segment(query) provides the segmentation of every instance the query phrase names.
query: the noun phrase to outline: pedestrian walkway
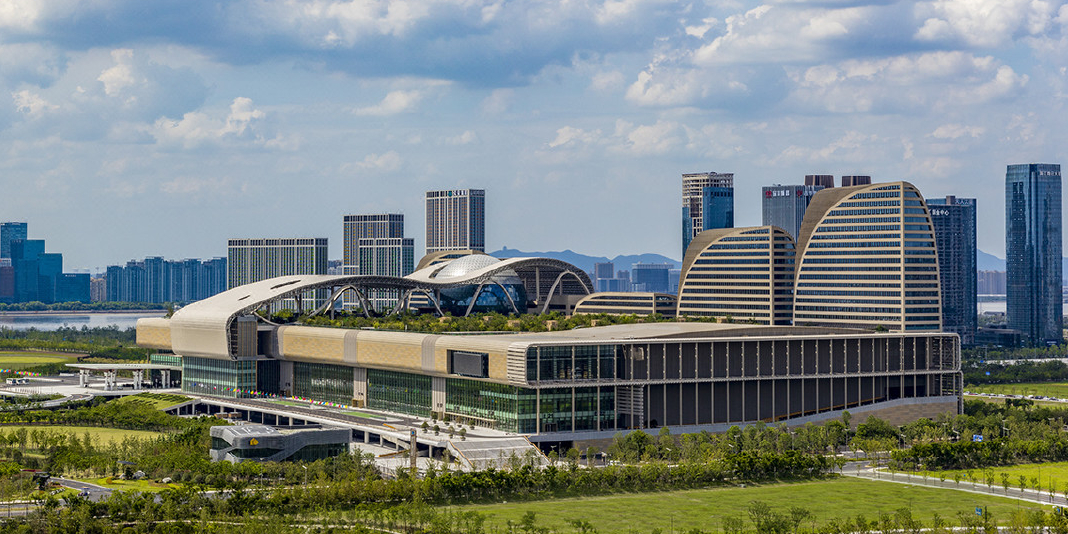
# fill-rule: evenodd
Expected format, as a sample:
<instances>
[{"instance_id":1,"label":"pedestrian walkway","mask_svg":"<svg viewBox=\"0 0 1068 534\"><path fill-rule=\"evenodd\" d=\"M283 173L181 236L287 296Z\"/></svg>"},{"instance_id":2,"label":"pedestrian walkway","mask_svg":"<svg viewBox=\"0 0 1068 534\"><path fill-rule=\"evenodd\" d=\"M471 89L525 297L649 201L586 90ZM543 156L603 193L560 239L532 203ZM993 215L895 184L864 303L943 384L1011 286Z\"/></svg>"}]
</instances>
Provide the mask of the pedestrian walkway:
<instances>
[{"instance_id":1,"label":"pedestrian walkway","mask_svg":"<svg viewBox=\"0 0 1068 534\"><path fill-rule=\"evenodd\" d=\"M854 470L847 468L842 471L843 475L886 482L955 490L973 493L1013 499L1045 505L1068 507L1068 503L1063 494L1057 494L1051 495L1045 491L1038 491L1031 489L1025 490L997 485L989 486L983 482L961 480L960 483L949 479L943 481L937 478L890 471L883 468L875 468L854 466Z\"/></svg>"}]
</instances>

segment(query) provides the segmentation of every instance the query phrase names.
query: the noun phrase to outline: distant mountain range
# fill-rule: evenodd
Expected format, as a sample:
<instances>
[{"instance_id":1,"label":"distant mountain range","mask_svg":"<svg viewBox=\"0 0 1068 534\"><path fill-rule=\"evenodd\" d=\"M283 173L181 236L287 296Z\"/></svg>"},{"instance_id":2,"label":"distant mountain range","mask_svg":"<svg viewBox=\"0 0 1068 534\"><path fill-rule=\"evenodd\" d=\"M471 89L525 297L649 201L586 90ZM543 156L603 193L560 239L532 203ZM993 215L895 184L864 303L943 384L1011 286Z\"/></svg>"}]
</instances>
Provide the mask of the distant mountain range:
<instances>
[{"instance_id":1,"label":"distant mountain range","mask_svg":"<svg viewBox=\"0 0 1068 534\"><path fill-rule=\"evenodd\" d=\"M588 272L592 272L595 263L611 262L615 264L615 270L630 270L633 263L671 263L676 269L681 268L681 262L658 254L620 255L610 259L603 256L595 257L568 250L561 251L533 252L528 252L506 247L488 254L498 258L531 257L544 257L556 259L568 262Z\"/></svg>"},{"instance_id":2,"label":"distant mountain range","mask_svg":"<svg viewBox=\"0 0 1068 534\"><path fill-rule=\"evenodd\" d=\"M977 270L994 271L1006 271L1006 260L987 253L981 250L978 250L976 260Z\"/></svg>"}]
</instances>

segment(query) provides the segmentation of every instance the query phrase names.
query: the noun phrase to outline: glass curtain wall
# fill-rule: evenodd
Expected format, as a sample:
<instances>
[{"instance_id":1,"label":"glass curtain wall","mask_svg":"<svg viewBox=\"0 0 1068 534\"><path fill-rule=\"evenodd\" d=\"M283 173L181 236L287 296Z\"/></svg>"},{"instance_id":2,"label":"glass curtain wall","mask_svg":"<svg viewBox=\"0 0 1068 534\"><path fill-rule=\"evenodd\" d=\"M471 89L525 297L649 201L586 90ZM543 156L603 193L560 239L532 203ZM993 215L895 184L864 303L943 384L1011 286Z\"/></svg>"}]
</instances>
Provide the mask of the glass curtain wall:
<instances>
[{"instance_id":1,"label":"glass curtain wall","mask_svg":"<svg viewBox=\"0 0 1068 534\"><path fill-rule=\"evenodd\" d=\"M498 429L511 432L536 432L536 393L532 390L507 385L459 379L447 379L446 384L446 411L451 414L474 417L480 420L478 424L484 425L491 421Z\"/></svg>"},{"instance_id":2,"label":"glass curtain wall","mask_svg":"<svg viewBox=\"0 0 1068 534\"><path fill-rule=\"evenodd\" d=\"M250 360L229 361L195 357L183 357L182 362L182 390L188 392L236 398L248 397L251 391L256 388L256 361Z\"/></svg>"},{"instance_id":3,"label":"glass curtain wall","mask_svg":"<svg viewBox=\"0 0 1068 534\"><path fill-rule=\"evenodd\" d=\"M294 362L293 369L294 377L293 392L295 396L304 397L347 405L353 403L354 383L353 368L327 364L319 364L299 362Z\"/></svg>"},{"instance_id":4,"label":"glass curtain wall","mask_svg":"<svg viewBox=\"0 0 1068 534\"><path fill-rule=\"evenodd\" d=\"M378 409L429 417L432 403L432 378L427 376L379 370L369 369L367 375L368 408Z\"/></svg>"}]
</instances>

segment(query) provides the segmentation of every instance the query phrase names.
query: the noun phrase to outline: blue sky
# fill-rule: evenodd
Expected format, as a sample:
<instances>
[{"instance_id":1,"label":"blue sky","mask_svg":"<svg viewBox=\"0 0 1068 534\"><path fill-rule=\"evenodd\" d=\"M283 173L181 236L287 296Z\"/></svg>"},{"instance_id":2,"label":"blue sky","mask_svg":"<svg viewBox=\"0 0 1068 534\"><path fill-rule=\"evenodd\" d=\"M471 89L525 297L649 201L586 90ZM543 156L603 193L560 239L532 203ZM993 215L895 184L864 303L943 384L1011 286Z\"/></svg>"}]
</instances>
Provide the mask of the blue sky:
<instances>
[{"instance_id":1,"label":"blue sky","mask_svg":"<svg viewBox=\"0 0 1068 534\"><path fill-rule=\"evenodd\" d=\"M328 236L333 258L341 258L341 220L346 213L402 212L410 235L423 247L423 191L470 187L487 189L487 247L532 250L566 249L604 256L648 252L680 257L680 175L687 171L735 172L737 225L760 224L760 186L801 182L804 174L871 174L876 181L909 180L929 198L952 194L979 199L979 248L1002 256L1004 248L1004 170L1007 163L1066 162L1065 98L1068 79L1068 5L1054 0L687 2L651 0L488 1L192 0L7 0L0 9L0 220L27 220L32 238L47 238L49 251L64 252L67 269L92 269L154 254L170 258L224 256L227 237Z\"/></svg>"}]
</instances>

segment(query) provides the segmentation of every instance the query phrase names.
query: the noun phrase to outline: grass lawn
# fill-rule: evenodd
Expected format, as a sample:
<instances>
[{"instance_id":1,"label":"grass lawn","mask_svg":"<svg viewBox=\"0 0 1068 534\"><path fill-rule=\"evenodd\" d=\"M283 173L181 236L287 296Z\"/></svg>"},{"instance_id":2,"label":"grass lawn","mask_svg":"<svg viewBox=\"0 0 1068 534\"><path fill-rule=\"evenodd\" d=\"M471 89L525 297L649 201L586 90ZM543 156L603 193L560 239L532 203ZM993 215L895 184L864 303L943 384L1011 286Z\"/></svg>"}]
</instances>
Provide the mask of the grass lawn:
<instances>
[{"instance_id":1,"label":"grass lawn","mask_svg":"<svg viewBox=\"0 0 1068 534\"><path fill-rule=\"evenodd\" d=\"M35 430L73 434L81 438L87 431L93 440L102 443L121 442L125 437L154 438L161 436L159 432L92 427L66 426L10 425L0 425L0 430L6 435L10 435L20 428L26 428L31 433Z\"/></svg>"},{"instance_id":2,"label":"grass lawn","mask_svg":"<svg viewBox=\"0 0 1068 534\"><path fill-rule=\"evenodd\" d=\"M273 400L268 402L270 402L286 406L299 407L306 407L310 406L310 403L304 402L293 401L279 400Z\"/></svg>"},{"instance_id":3,"label":"grass lawn","mask_svg":"<svg viewBox=\"0 0 1068 534\"><path fill-rule=\"evenodd\" d=\"M538 524L565 532L573 530L565 521L577 519L586 520L600 533L650 532L658 527L664 531L685 532L696 528L708 531L721 531L723 517L742 517L749 526L745 510L751 501L764 501L775 511L787 513L790 507L799 506L811 512L820 525L833 518L854 517L862 513L869 521L877 518L881 512L893 513L899 509L911 507L914 517L928 523L936 512L953 525L959 524L957 512L973 514L976 506L987 506L990 514L997 520L1005 520L1017 509L1038 506L1014 500L971 493L852 478L844 477L817 481L758 486L632 494L458 507L462 510L474 510L488 515L486 531L506 530L506 521L518 522L527 511L537 513Z\"/></svg>"},{"instance_id":4,"label":"grass lawn","mask_svg":"<svg viewBox=\"0 0 1068 534\"><path fill-rule=\"evenodd\" d=\"M1062 382L1039 382L1035 383L996 384L974 385L965 386L966 391L974 392L1017 395L1034 395L1049 396L1061 398L1068 398L1068 383Z\"/></svg>"},{"instance_id":5,"label":"grass lawn","mask_svg":"<svg viewBox=\"0 0 1068 534\"><path fill-rule=\"evenodd\" d=\"M173 394L147 393L126 396L118 399L112 402L121 403L139 403L149 405L159 410L163 410L184 402L188 401L189 398L181 395Z\"/></svg>"},{"instance_id":6,"label":"grass lawn","mask_svg":"<svg viewBox=\"0 0 1068 534\"><path fill-rule=\"evenodd\" d=\"M385 419L387 418L380 415L359 411L346 411L340 413L352 416L368 418L375 419Z\"/></svg>"},{"instance_id":7,"label":"grass lawn","mask_svg":"<svg viewBox=\"0 0 1068 534\"><path fill-rule=\"evenodd\" d=\"M17 370L46 364L59 363L75 363L78 355L59 353L21 352L4 352L0 351L0 368Z\"/></svg>"},{"instance_id":8,"label":"grass lawn","mask_svg":"<svg viewBox=\"0 0 1068 534\"><path fill-rule=\"evenodd\" d=\"M167 489L180 487L176 484L163 484L156 482L145 480L134 480L126 481L105 477L105 478L85 480L87 482L95 484L117 491L158 492Z\"/></svg>"},{"instance_id":9,"label":"grass lawn","mask_svg":"<svg viewBox=\"0 0 1068 534\"><path fill-rule=\"evenodd\" d=\"M1003 486L1001 474L1005 473L1009 475L1009 486L1013 489L1019 489L1019 475L1027 477L1027 488L1032 490L1031 477L1039 478L1039 485L1044 494L1049 489L1051 482L1058 496L1068 490L1068 462L1056 462L1054 463L1028 464L995 467L989 468L994 476L994 486ZM971 487L970 478L963 477L970 470L950 470L946 471L928 471L929 476L936 479L941 475L945 475L945 480L953 480L953 474L959 472L962 476L961 487ZM985 476L982 470L974 469L970 471L973 477L977 478L981 487L986 485Z\"/></svg>"}]
</instances>

